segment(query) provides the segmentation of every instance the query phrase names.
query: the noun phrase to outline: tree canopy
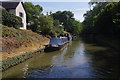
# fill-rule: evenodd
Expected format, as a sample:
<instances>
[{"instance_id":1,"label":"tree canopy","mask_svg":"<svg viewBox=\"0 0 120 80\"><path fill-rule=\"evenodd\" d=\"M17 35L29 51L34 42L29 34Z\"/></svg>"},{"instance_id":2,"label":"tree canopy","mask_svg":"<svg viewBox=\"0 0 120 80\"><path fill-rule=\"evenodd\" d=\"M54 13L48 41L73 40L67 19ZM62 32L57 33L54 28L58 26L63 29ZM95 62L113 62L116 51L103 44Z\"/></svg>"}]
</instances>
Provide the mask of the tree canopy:
<instances>
[{"instance_id":1,"label":"tree canopy","mask_svg":"<svg viewBox=\"0 0 120 80\"><path fill-rule=\"evenodd\" d=\"M60 12L62 11L57 11L56 13L50 14L52 15L54 20L59 20L60 24L63 24L64 28L64 30L65 30L73 34L79 35L80 31L79 32L80 26L80 24L79 26L80 22L75 20L74 15L71 11L66 11ZM76 34L76 32L77 32L77 33Z\"/></svg>"},{"instance_id":2,"label":"tree canopy","mask_svg":"<svg viewBox=\"0 0 120 80\"><path fill-rule=\"evenodd\" d=\"M26 2L24 3L27 14L27 23L29 23L33 22L36 18L40 16L42 11L43 11L43 8L39 5L34 5L30 2Z\"/></svg>"},{"instance_id":3,"label":"tree canopy","mask_svg":"<svg viewBox=\"0 0 120 80\"><path fill-rule=\"evenodd\" d=\"M95 5L92 10L87 11L84 15L85 19L83 22L83 24L82 33L87 34L93 34L108 35L118 35L120 32L119 33L120 29L120 17L119 19L120 15L120 2L99 2L97 3L89 3L90 5L95 4Z\"/></svg>"}]
</instances>

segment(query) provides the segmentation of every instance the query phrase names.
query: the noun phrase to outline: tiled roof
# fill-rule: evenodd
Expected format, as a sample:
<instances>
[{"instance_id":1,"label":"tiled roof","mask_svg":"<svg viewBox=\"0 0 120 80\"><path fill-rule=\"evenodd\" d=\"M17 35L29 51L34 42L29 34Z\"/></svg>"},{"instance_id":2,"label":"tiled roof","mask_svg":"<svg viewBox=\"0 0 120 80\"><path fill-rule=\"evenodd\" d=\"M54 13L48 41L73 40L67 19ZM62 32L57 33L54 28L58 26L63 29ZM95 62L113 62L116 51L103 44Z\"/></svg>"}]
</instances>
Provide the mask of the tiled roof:
<instances>
[{"instance_id":1,"label":"tiled roof","mask_svg":"<svg viewBox=\"0 0 120 80\"><path fill-rule=\"evenodd\" d=\"M2 7L4 7L6 9L16 9L17 5L18 7L19 2L2 2Z\"/></svg>"}]
</instances>

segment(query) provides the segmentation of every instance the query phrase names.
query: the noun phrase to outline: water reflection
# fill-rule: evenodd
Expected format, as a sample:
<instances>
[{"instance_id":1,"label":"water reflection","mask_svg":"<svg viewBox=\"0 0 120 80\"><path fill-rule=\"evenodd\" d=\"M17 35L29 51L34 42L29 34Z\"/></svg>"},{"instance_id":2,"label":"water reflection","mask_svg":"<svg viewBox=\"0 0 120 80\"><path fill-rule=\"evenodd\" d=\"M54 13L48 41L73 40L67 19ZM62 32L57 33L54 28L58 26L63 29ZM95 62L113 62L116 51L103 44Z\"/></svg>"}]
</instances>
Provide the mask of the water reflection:
<instances>
[{"instance_id":1,"label":"water reflection","mask_svg":"<svg viewBox=\"0 0 120 80\"><path fill-rule=\"evenodd\" d=\"M98 77L105 78L118 78L120 75L120 71L119 67L120 67L119 63L119 59L118 61L119 57L116 57L116 51L110 50L112 49L108 49L104 51L98 51L97 53L97 51L93 53L92 54L91 52L92 56L91 58L93 62L91 63L93 68L94 68L94 74L97 76L93 76L98 78L100 78Z\"/></svg>"},{"instance_id":2,"label":"water reflection","mask_svg":"<svg viewBox=\"0 0 120 80\"><path fill-rule=\"evenodd\" d=\"M120 52L117 52L108 47L102 46L92 43L86 43L81 40L77 40L79 41L74 41L68 46L63 50L47 53L43 53L39 55L37 55L30 59L18 65L7 70L3 72L3 78L19 78L23 77L28 78L118 78L120 75L119 64L118 59L119 61L119 56L116 55Z\"/></svg>"},{"instance_id":3,"label":"water reflection","mask_svg":"<svg viewBox=\"0 0 120 80\"><path fill-rule=\"evenodd\" d=\"M77 43L77 46L76 43L73 43L72 45L65 48L60 54L53 56L51 62L53 63L51 64L55 66L53 67L49 66L47 67L43 67L46 69L41 68L33 69L34 70L29 70L28 74L29 73L31 73L26 76L28 77L41 78L45 77L50 78L72 78L76 77L77 78L82 77L80 78L90 77L90 74L92 74L92 68L90 64L91 61L89 56L87 53L86 55L84 43ZM73 46L74 46L73 50L72 48ZM70 50L72 49L72 51Z\"/></svg>"},{"instance_id":4,"label":"water reflection","mask_svg":"<svg viewBox=\"0 0 120 80\"><path fill-rule=\"evenodd\" d=\"M27 73L26 78L40 78L38 77L42 78L45 78L49 73L49 71L50 73L52 69L50 69L54 66L52 65L46 65L48 66L39 67L41 68L36 68L32 69L27 72L28 74Z\"/></svg>"}]
</instances>

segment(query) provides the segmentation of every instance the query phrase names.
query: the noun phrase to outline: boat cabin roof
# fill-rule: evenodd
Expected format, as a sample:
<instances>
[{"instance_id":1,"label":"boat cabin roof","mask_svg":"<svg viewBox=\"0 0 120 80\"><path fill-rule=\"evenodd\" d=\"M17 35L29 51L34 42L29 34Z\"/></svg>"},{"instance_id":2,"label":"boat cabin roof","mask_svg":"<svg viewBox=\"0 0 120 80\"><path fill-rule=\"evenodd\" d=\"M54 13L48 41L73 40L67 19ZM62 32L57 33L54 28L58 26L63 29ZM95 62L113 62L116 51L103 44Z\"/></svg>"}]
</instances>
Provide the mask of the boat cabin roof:
<instances>
[{"instance_id":1,"label":"boat cabin roof","mask_svg":"<svg viewBox=\"0 0 120 80\"><path fill-rule=\"evenodd\" d=\"M51 37L50 42L49 44L62 45L62 41L61 38L52 38Z\"/></svg>"},{"instance_id":2,"label":"boat cabin roof","mask_svg":"<svg viewBox=\"0 0 120 80\"><path fill-rule=\"evenodd\" d=\"M61 38L52 38L50 39L50 43L48 44L60 45L61 45L68 41L67 37L63 37Z\"/></svg>"}]
</instances>

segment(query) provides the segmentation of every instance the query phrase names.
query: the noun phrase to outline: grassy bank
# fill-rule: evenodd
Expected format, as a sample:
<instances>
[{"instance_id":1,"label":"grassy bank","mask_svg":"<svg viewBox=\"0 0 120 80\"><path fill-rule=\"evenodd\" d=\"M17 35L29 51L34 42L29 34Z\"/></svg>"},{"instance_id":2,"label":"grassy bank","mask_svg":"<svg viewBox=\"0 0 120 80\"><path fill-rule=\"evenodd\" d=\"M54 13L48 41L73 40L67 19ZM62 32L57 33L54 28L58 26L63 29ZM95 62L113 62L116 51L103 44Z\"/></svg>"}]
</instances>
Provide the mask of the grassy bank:
<instances>
[{"instance_id":1,"label":"grassy bank","mask_svg":"<svg viewBox=\"0 0 120 80\"><path fill-rule=\"evenodd\" d=\"M9 67L17 64L31 57L34 53L34 52L43 50L45 47L44 45L49 43L49 38L46 37L33 32L29 30L24 30L12 28L2 25L2 54L0 54L2 57L3 67L4 65L3 69L5 69L9 68Z\"/></svg>"}]
</instances>

